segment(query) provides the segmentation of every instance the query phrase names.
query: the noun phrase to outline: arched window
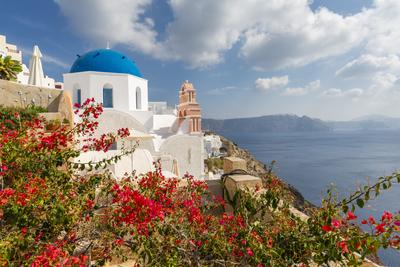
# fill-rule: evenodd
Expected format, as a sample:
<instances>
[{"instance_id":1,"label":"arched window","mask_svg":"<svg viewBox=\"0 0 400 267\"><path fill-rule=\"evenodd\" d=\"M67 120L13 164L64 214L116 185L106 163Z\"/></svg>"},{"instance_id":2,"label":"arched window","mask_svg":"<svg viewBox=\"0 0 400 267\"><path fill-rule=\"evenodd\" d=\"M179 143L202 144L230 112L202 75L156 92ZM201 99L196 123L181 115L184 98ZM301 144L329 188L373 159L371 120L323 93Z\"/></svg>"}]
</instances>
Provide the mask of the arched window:
<instances>
[{"instance_id":1,"label":"arched window","mask_svg":"<svg viewBox=\"0 0 400 267\"><path fill-rule=\"evenodd\" d=\"M79 84L75 84L73 88L74 89L73 92L73 99L74 103L78 103L80 106L82 103L82 98L81 89Z\"/></svg>"},{"instance_id":2,"label":"arched window","mask_svg":"<svg viewBox=\"0 0 400 267\"><path fill-rule=\"evenodd\" d=\"M142 110L142 103L141 94L141 90L138 86L136 89L136 109L140 110L141 108Z\"/></svg>"},{"instance_id":3,"label":"arched window","mask_svg":"<svg viewBox=\"0 0 400 267\"><path fill-rule=\"evenodd\" d=\"M81 94L81 89L76 89L77 97L77 99L76 104L77 102L80 106L82 104L81 97L82 99Z\"/></svg>"},{"instance_id":4,"label":"arched window","mask_svg":"<svg viewBox=\"0 0 400 267\"><path fill-rule=\"evenodd\" d=\"M103 88L103 107L108 108L113 108L113 88L111 84L105 84Z\"/></svg>"}]
</instances>

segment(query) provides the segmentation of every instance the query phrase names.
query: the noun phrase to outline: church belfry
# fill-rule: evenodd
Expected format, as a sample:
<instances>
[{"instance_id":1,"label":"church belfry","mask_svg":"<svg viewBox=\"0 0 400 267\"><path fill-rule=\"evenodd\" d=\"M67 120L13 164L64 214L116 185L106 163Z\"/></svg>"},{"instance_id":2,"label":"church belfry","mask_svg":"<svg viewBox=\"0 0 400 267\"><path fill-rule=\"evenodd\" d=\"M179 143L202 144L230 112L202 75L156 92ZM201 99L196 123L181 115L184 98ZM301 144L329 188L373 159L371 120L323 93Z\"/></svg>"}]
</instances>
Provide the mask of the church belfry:
<instances>
[{"instance_id":1,"label":"church belfry","mask_svg":"<svg viewBox=\"0 0 400 267\"><path fill-rule=\"evenodd\" d=\"M189 125L189 134L196 133L201 133L201 109L199 105L196 100L196 89L192 86L194 85L187 80L182 84L179 94L178 117L180 125L186 120L188 121Z\"/></svg>"}]
</instances>

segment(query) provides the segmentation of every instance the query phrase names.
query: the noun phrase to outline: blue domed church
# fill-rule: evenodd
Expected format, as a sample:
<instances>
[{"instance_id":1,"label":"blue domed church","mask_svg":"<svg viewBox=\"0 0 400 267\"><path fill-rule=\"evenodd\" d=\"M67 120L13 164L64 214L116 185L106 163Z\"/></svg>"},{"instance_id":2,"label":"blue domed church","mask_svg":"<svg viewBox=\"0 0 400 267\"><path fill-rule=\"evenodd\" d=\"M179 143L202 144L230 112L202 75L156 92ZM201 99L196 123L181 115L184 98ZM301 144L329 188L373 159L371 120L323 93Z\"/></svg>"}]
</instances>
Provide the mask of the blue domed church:
<instances>
[{"instance_id":1,"label":"blue domed church","mask_svg":"<svg viewBox=\"0 0 400 267\"><path fill-rule=\"evenodd\" d=\"M166 102L149 102L148 95L148 80L144 78L135 62L122 53L111 49L97 49L78 56L69 72L64 74L64 87L70 94L74 103L82 104L87 98L93 98L98 102L103 104L104 111L99 120L99 127L95 135L99 136L106 133L115 132L121 128L128 128L131 134L126 145L126 140L117 140L111 150L104 154L97 152L82 153L76 160L82 162L97 161L118 154L121 148L138 143L139 145L132 156L126 156L113 166L112 171L117 178L132 171L139 173L145 173L152 170L154 161L160 161L164 171L170 174L166 176L178 177L187 172L199 178L203 176L204 167L203 152L203 138L201 130L201 120L200 107L196 100L196 91L191 83L185 81L177 92L177 100L179 95L179 104L173 108L168 106ZM81 120L77 115L75 121Z\"/></svg>"},{"instance_id":2,"label":"blue domed church","mask_svg":"<svg viewBox=\"0 0 400 267\"><path fill-rule=\"evenodd\" d=\"M125 55L117 51L109 49L97 49L76 57L78 57L71 67L70 72L64 75L64 87L72 90L73 102L78 103L87 98L93 97L99 102L103 103L104 108L113 108L117 110L130 111L147 111L148 107L148 81L143 77L135 63Z\"/></svg>"}]
</instances>

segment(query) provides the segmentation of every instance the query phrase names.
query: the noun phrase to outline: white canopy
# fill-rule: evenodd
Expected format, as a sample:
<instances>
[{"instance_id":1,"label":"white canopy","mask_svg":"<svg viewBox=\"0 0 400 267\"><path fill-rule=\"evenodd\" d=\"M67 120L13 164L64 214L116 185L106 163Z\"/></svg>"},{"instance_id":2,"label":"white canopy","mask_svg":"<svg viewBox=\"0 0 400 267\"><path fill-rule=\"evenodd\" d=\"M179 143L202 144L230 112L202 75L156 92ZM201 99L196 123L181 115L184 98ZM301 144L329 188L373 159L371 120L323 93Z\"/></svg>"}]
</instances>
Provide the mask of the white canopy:
<instances>
[{"instance_id":1,"label":"white canopy","mask_svg":"<svg viewBox=\"0 0 400 267\"><path fill-rule=\"evenodd\" d=\"M29 67L30 73L29 77L28 84L36 86L45 86L44 74L42 66L41 59L42 55L37 45L35 45L33 51L32 58L31 56Z\"/></svg>"}]
</instances>

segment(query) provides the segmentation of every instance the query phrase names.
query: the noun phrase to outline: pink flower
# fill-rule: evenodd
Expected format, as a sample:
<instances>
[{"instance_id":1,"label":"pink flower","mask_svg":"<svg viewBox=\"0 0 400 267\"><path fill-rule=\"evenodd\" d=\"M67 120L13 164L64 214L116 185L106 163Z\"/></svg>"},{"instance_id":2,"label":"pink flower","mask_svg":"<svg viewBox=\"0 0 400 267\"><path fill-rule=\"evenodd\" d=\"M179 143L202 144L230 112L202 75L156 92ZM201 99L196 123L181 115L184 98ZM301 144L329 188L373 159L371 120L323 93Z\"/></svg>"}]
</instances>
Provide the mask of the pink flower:
<instances>
[{"instance_id":1,"label":"pink flower","mask_svg":"<svg viewBox=\"0 0 400 267\"><path fill-rule=\"evenodd\" d=\"M247 247L246 250L247 255L251 257L251 256L255 255L254 254L250 247Z\"/></svg>"},{"instance_id":2,"label":"pink flower","mask_svg":"<svg viewBox=\"0 0 400 267\"><path fill-rule=\"evenodd\" d=\"M331 224L333 224L331 225L335 228L339 228L341 226L341 222L339 220L333 219Z\"/></svg>"},{"instance_id":3,"label":"pink flower","mask_svg":"<svg viewBox=\"0 0 400 267\"><path fill-rule=\"evenodd\" d=\"M393 214L387 211L384 211L384 214L382 215L381 220L382 222L386 220L389 221L391 221L393 216L391 215Z\"/></svg>"},{"instance_id":4,"label":"pink flower","mask_svg":"<svg viewBox=\"0 0 400 267\"><path fill-rule=\"evenodd\" d=\"M400 221L395 221L394 223L395 225L400 227Z\"/></svg>"},{"instance_id":5,"label":"pink flower","mask_svg":"<svg viewBox=\"0 0 400 267\"><path fill-rule=\"evenodd\" d=\"M27 232L27 227L22 227L21 230L21 232L24 236Z\"/></svg>"},{"instance_id":6,"label":"pink flower","mask_svg":"<svg viewBox=\"0 0 400 267\"><path fill-rule=\"evenodd\" d=\"M357 217L355 214L350 211L347 213L347 220L355 220Z\"/></svg>"},{"instance_id":7,"label":"pink flower","mask_svg":"<svg viewBox=\"0 0 400 267\"><path fill-rule=\"evenodd\" d=\"M376 234L380 234L386 232L385 228L383 227L387 224L384 223L382 223L378 225L375 227L376 232L378 233Z\"/></svg>"},{"instance_id":8,"label":"pink flower","mask_svg":"<svg viewBox=\"0 0 400 267\"><path fill-rule=\"evenodd\" d=\"M368 221L370 224L376 224L376 223L375 219L371 216L369 216Z\"/></svg>"},{"instance_id":9,"label":"pink flower","mask_svg":"<svg viewBox=\"0 0 400 267\"><path fill-rule=\"evenodd\" d=\"M349 251L347 245L345 241L341 241L337 243L338 247L342 249L342 253L348 253Z\"/></svg>"}]
</instances>

